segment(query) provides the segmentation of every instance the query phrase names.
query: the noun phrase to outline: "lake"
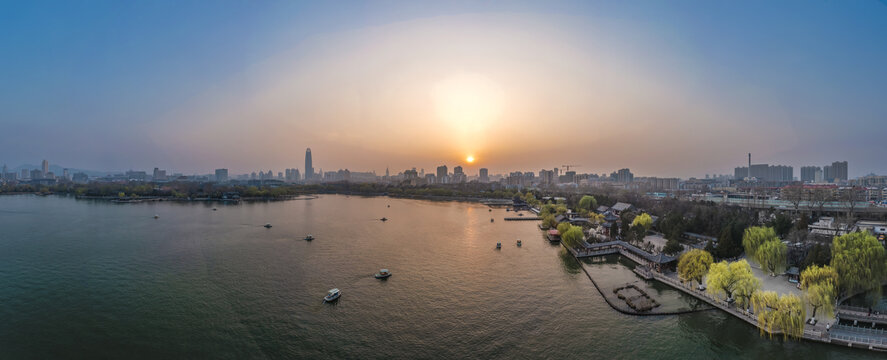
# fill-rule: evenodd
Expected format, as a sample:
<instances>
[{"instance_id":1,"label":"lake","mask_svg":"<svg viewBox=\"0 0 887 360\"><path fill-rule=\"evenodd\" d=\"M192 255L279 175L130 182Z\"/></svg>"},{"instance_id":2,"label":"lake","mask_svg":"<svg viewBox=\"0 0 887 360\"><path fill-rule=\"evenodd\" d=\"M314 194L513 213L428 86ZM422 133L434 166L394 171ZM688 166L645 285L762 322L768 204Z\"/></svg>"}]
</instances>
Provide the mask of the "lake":
<instances>
[{"instance_id":1,"label":"lake","mask_svg":"<svg viewBox=\"0 0 887 360\"><path fill-rule=\"evenodd\" d=\"M757 329L716 310L685 315L641 317L620 314L609 307L576 262L561 247L544 241L535 221L502 221L513 214L474 203L331 195L310 199L236 204L159 202L124 204L51 196L16 195L0 198L0 358L309 358L313 359L372 358L448 359L459 358L781 358L836 359L873 358L884 355L829 345L761 337ZM688 308L693 301L662 284L640 280L616 257L585 265L603 287L638 281L663 301L663 307ZM332 305L321 302L326 291L337 286L344 295ZM387 281L372 277L382 267L394 273ZM302 240L313 233L315 241Z\"/></svg>"}]
</instances>

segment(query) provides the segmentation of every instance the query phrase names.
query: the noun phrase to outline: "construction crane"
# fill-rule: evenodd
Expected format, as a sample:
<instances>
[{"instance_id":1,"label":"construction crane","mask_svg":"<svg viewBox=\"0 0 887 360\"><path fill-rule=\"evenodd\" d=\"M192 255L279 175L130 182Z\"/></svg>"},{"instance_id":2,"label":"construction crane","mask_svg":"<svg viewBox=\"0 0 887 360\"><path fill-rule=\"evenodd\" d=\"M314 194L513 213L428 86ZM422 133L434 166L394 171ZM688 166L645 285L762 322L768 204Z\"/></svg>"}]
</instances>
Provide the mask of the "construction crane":
<instances>
[{"instance_id":1,"label":"construction crane","mask_svg":"<svg viewBox=\"0 0 887 360\"><path fill-rule=\"evenodd\" d=\"M579 167L582 165L575 165L572 164L568 165L560 165L565 168L566 168L566 171L569 171L571 167Z\"/></svg>"}]
</instances>

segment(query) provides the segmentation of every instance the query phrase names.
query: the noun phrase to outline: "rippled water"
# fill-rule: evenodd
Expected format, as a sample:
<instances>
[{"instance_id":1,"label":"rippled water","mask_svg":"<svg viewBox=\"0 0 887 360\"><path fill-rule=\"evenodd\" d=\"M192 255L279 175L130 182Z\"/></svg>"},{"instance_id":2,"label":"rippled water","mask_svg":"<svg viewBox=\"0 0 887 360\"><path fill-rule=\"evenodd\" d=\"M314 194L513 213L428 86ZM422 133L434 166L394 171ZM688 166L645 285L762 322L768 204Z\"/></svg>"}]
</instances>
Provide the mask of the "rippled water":
<instances>
[{"instance_id":1,"label":"rippled water","mask_svg":"<svg viewBox=\"0 0 887 360\"><path fill-rule=\"evenodd\" d=\"M502 222L509 213L477 204L325 195L317 199L231 205L188 203L115 204L60 197L0 196L0 358L431 358L783 358L865 358L883 355L835 346L762 338L753 327L715 310L680 316L633 317L612 311L573 259L542 238L535 222ZM614 257L603 263L585 265L605 287L640 280ZM685 297L661 284L640 282L668 308L689 308ZM344 294L336 304L321 303L326 290L338 286ZM389 268L394 276L381 282L371 276L380 268ZM312 243L301 240L309 232L317 238ZM495 250L496 241L503 242L502 250Z\"/></svg>"}]
</instances>

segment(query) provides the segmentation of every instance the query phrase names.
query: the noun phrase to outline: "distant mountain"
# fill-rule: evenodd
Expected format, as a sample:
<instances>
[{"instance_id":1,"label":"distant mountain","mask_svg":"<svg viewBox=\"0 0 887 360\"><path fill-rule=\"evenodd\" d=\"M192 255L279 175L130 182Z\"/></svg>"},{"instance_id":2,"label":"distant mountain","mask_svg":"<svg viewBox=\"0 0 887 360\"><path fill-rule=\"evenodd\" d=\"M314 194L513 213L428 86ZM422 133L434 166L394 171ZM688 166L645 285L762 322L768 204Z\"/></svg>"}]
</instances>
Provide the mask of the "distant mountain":
<instances>
[{"instance_id":1,"label":"distant mountain","mask_svg":"<svg viewBox=\"0 0 887 360\"><path fill-rule=\"evenodd\" d=\"M111 172L104 171L90 170L72 168L68 168L69 173L73 174L76 173L81 172L85 173L90 176L95 177L100 177L105 176L111 174ZM41 169L42 165L24 164L18 166L9 170L14 172L19 173L24 169L30 170L37 169ZM62 175L65 167L57 165L50 164L49 171L53 173L58 176Z\"/></svg>"}]
</instances>

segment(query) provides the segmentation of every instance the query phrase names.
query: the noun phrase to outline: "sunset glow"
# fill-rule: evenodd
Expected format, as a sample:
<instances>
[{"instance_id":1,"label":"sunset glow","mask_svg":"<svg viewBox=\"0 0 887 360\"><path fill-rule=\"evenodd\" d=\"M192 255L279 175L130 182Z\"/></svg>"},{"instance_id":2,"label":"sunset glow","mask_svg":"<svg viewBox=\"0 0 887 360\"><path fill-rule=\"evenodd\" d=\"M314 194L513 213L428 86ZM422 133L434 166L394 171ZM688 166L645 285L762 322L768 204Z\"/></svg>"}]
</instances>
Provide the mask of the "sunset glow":
<instances>
[{"instance_id":1,"label":"sunset glow","mask_svg":"<svg viewBox=\"0 0 887 360\"><path fill-rule=\"evenodd\" d=\"M476 160L475 159L473 156L469 155L466 159L466 160L468 163L472 163Z\"/></svg>"}]
</instances>

